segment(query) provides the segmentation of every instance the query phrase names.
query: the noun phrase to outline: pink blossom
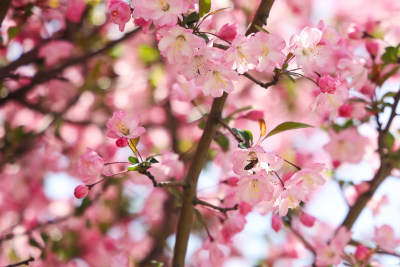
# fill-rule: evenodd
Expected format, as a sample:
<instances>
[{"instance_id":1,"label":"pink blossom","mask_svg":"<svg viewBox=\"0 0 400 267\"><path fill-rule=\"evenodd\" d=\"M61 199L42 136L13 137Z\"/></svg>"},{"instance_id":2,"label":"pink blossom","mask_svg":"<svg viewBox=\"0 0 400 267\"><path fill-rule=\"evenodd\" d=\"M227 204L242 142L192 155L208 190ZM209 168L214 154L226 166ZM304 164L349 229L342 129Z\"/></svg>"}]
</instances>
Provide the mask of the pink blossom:
<instances>
[{"instance_id":1,"label":"pink blossom","mask_svg":"<svg viewBox=\"0 0 400 267\"><path fill-rule=\"evenodd\" d=\"M79 175L85 180L82 180L86 183L92 182L102 173L104 165L105 160L96 153L96 152L89 148L87 148L87 152L81 155L81 156L78 162L77 169Z\"/></svg>"},{"instance_id":2,"label":"pink blossom","mask_svg":"<svg viewBox=\"0 0 400 267\"><path fill-rule=\"evenodd\" d=\"M361 26L355 23L351 23L348 27L347 29L347 33L349 37L349 38L354 39L361 39L363 36L364 35L363 30Z\"/></svg>"},{"instance_id":3,"label":"pink blossom","mask_svg":"<svg viewBox=\"0 0 400 267\"><path fill-rule=\"evenodd\" d=\"M251 44L250 38L243 35L237 35L233 41L231 47L225 51L225 59L227 63L232 69L236 69L239 74L242 74L248 70L254 68L257 63L257 58L253 54L253 48Z\"/></svg>"},{"instance_id":4,"label":"pink blossom","mask_svg":"<svg viewBox=\"0 0 400 267\"><path fill-rule=\"evenodd\" d=\"M257 71L264 72L271 72L277 67L281 67L286 57L282 51L286 45L285 41L277 35L268 34L262 31L260 31L250 38L250 42L252 49L252 53L256 56L258 60Z\"/></svg>"},{"instance_id":5,"label":"pink blossom","mask_svg":"<svg viewBox=\"0 0 400 267\"><path fill-rule=\"evenodd\" d=\"M273 214L275 215L272 215L271 221L271 225L272 229L276 232L280 231L282 229L283 223L281 217L279 215Z\"/></svg>"},{"instance_id":6,"label":"pink blossom","mask_svg":"<svg viewBox=\"0 0 400 267\"><path fill-rule=\"evenodd\" d=\"M374 41L370 41L365 44L367 50L370 55L374 58L376 57L379 51L379 46L378 42Z\"/></svg>"},{"instance_id":7,"label":"pink blossom","mask_svg":"<svg viewBox=\"0 0 400 267\"><path fill-rule=\"evenodd\" d=\"M126 147L128 144L128 140L125 138L122 137L116 140L116 146L122 148L122 147Z\"/></svg>"},{"instance_id":8,"label":"pink blossom","mask_svg":"<svg viewBox=\"0 0 400 267\"><path fill-rule=\"evenodd\" d=\"M110 18L115 24L119 25L119 29L122 33L124 31L125 25L130 20L131 14L131 10L129 5L123 1L119 0L112 0L109 6L110 16Z\"/></svg>"},{"instance_id":9,"label":"pink blossom","mask_svg":"<svg viewBox=\"0 0 400 267\"><path fill-rule=\"evenodd\" d=\"M315 110L317 109L320 114L324 116L330 116L334 118L337 114L339 107L344 104L344 102L348 99L349 93L349 91L343 86L338 86L334 94L324 93L319 93L315 99L312 109Z\"/></svg>"},{"instance_id":10,"label":"pink blossom","mask_svg":"<svg viewBox=\"0 0 400 267\"><path fill-rule=\"evenodd\" d=\"M152 23L152 21L150 20L146 20L142 18L136 18L138 19L134 19L134 24L141 27L143 32L146 33L147 33Z\"/></svg>"},{"instance_id":11,"label":"pink blossom","mask_svg":"<svg viewBox=\"0 0 400 267\"><path fill-rule=\"evenodd\" d=\"M188 80L180 74L177 78L178 82L173 84L172 87L171 99L176 99L180 101L189 102L198 97L201 92L201 88L195 84L195 80L194 79Z\"/></svg>"},{"instance_id":12,"label":"pink blossom","mask_svg":"<svg viewBox=\"0 0 400 267\"><path fill-rule=\"evenodd\" d=\"M205 96L210 95L213 97L221 97L223 94L223 92L229 93L234 90L234 82L237 82L238 76L236 72L225 67L216 65L207 73L206 77L206 81L202 88Z\"/></svg>"},{"instance_id":13,"label":"pink blossom","mask_svg":"<svg viewBox=\"0 0 400 267\"><path fill-rule=\"evenodd\" d=\"M330 154L332 160L335 161L354 163L357 163L361 161L364 155L366 146L369 144L368 138L362 136L358 133L356 128L348 128L337 133L333 130L329 130L331 141L322 148Z\"/></svg>"},{"instance_id":14,"label":"pink blossom","mask_svg":"<svg viewBox=\"0 0 400 267\"><path fill-rule=\"evenodd\" d=\"M188 63L195 53L195 50L200 48L205 45L205 40L197 36L193 35L189 29L185 29L179 26L175 26L168 29L164 29L159 31L162 37L159 42L158 46L162 55L166 57L171 64L179 64Z\"/></svg>"},{"instance_id":15,"label":"pink blossom","mask_svg":"<svg viewBox=\"0 0 400 267\"><path fill-rule=\"evenodd\" d=\"M358 245L355 252L355 258L359 261L363 261L369 254L369 249L366 247L362 245Z\"/></svg>"},{"instance_id":16,"label":"pink blossom","mask_svg":"<svg viewBox=\"0 0 400 267\"><path fill-rule=\"evenodd\" d=\"M306 191L300 186L294 185L287 186L287 188L285 184L285 190L283 190L279 197L278 201L279 209L279 214L280 216L284 216L288 213L288 209L296 209L299 205L301 201L306 201L307 199Z\"/></svg>"},{"instance_id":17,"label":"pink blossom","mask_svg":"<svg viewBox=\"0 0 400 267\"><path fill-rule=\"evenodd\" d=\"M341 261L341 257L343 249L351 239L351 235L352 235L351 231L347 231L345 227L341 227L336 234L332 239L329 245L323 244L316 246L315 252L316 250L316 258L315 262L317 266L338 265Z\"/></svg>"},{"instance_id":18,"label":"pink blossom","mask_svg":"<svg viewBox=\"0 0 400 267\"><path fill-rule=\"evenodd\" d=\"M78 185L74 190L74 196L78 199L80 199L86 197L88 194L89 189L88 188L86 185Z\"/></svg>"},{"instance_id":19,"label":"pink blossom","mask_svg":"<svg viewBox=\"0 0 400 267\"><path fill-rule=\"evenodd\" d=\"M122 137L129 139L134 139L142 135L147 131L143 127L139 127L139 122L140 116L136 115L129 119L125 111L116 111L111 118L107 121L106 125L109 131L108 130L107 136L111 138L118 139Z\"/></svg>"},{"instance_id":20,"label":"pink blossom","mask_svg":"<svg viewBox=\"0 0 400 267\"><path fill-rule=\"evenodd\" d=\"M308 227L312 227L314 225L316 218L307 213L302 213L300 216L300 221L304 226Z\"/></svg>"},{"instance_id":21,"label":"pink blossom","mask_svg":"<svg viewBox=\"0 0 400 267\"><path fill-rule=\"evenodd\" d=\"M178 21L178 17L185 11L185 5L183 0L132 0L132 5L133 9L132 16L135 20L136 19L142 18L147 21L152 20L156 27L168 26L172 26L176 25Z\"/></svg>"},{"instance_id":22,"label":"pink blossom","mask_svg":"<svg viewBox=\"0 0 400 267\"><path fill-rule=\"evenodd\" d=\"M216 242L211 242L211 243L208 248L209 254L210 264L211 262L212 266L222 266L225 258L226 257L223 251L220 247Z\"/></svg>"},{"instance_id":23,"label":"pink blossom","mask_svg":"<svg viewBox=\"0 0 400 267\"><path fill-rule=\"evenodd\" d=\"M308 165L304 168L294 174L292 178L290 178L286 183L285 181L285 186L295 185L298 186L302 186L304 190L308 192L309 193L314 190L316 189L314 185L321 185L325 184L325 180L319 173L324 170L324 166L323 164L313 163L315 164L310 164Z\"/></svg>"},{"instance_id":24,"label":"pink blossom","mask_svg":"<svg viewBox=\"0 0 400 267\"><path fill-rule=\"evenodd\" d=\"M343 104L343 105L339 107L338 112L339 116L344 117L350 117L352 113L352 111L353 109L351 104Z\"/></svg>"},{"instance_id":25,"label":"pink blossom","mask_svg":"<svg viewBox=\"0 0 400 267\"><path fill-rule=\"evenodd\" d=\"M238 183L235 191L238 199L254 205L264 200L267 201L271 200L272 196L274 192L274 189L270 182L266 177L266 173L265 171L259 175L253 175L241 178Z\"/></svg>"},{"instance_id":26,"label":"pink blossom","mask_svg":"<svg viewBox=\"0 0 400 267\"><path fill-rule=\"evenodd\" d=\"M229 25L228 23L226 24L224 24L221 28L216 34L217 35L223 39L227 41L232 42L235 38L237 34L238 25L237 23Z\"/></svg>"},{"instance_id":27,"label":"pink blossom","mask_svg":"<svg viewBox=\"0 0 400 267\"><path fill-rule=\"evenodd\" d=\"M81 21L81 18L86 7L86 4L84 0L70 0L66 3L68 3L68 6L66 12L66 16L69 21L77 23Z\"/></svg>"},{"instance_id":28,"label":"pink blossom","mask_svg":"<svg viewBox=\"0 0 400 267\"><path fill-rule=\"evenodd\" d=\"M246 223L245 215L244 215L240 213L236 213L234 214L233 214L224 222L223 227L221 231L221 235L222 235L224 241L230 241L233 236L243 230Z\"/></svg>"},{"instance_id":29,"label":"pink blossom","mask_svg":"<svg viewBox=\"0 0 400 267\"><path fill-rule=\"evenodd\" d=\"M238 149L234 152L233 159L233 171L240 176L243 176L251 174L256 174L264 170L268 173L272 171L278 171L282 166L284 161L279 157L271 153L265 152L263 148L259 146L255 146L249 149Z\"/></svg>"},{"instance_id":30,"label":"pink blossom","mask_svg":"<svg viewBox=\"0 0 400 267\"><path fill-rule=\"evenodd\" d=\"M328 75L325 75L320 78L318 83L320 88L321 92L324 93L334 94L336 90L341 84L338 80Z\"/></svg>"},{"instance_id":31,"label":"pink blossom","mask_svg":"<svg viewBox=\"0 0 400 267\"><path fill-rule=\"evenodd\" d=\"M62 41L54 40L39 48L39 57L44 57L45 61L46 66L52 66L69 57L73 48L73 44L67 41Z\"/></svg>"},{"instance_id":32,"label":"pink blossom","mask_svg":"<svg viewBox=\"0 0 400 267\"><path fill-rule=\"evenodd\" d=\"M376 228L375 229L375 235L373 239L377 244L378 247L388 252L394 253L395 252L395 248L399 246L400 244L400 240L399 238L395 238L395 234L393 228L389 225L385 224L381 226Z\"/></svg>"},{"instance_id":33,"label":"pink blossom","mask_svg":"<svg viewBox=\"0 0 400 267\"><path fill-rule=\"evenodd\" d=\"M291 43L295 43L294 47L295 47L294 53L296 56L297 64L302 67L302 71L307 75L314 75L314 72L322 73L326 73L326 67L328 63L329 65L330 56L332 53L332 49L327 45L320 43L322 39L322 31L317 28L313 28L305 27L301 32L299 37L292 37Z\"/></svg>"}]
</instances>

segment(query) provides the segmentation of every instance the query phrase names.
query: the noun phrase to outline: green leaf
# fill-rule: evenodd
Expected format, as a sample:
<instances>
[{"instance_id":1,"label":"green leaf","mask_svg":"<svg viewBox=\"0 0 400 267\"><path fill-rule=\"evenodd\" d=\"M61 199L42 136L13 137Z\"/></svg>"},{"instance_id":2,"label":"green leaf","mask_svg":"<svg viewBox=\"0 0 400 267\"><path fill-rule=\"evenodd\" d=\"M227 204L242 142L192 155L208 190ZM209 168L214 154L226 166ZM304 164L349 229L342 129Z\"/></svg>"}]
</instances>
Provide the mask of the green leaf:
<instances>
[{"instance_id":1,"label":"green leaf","mask_svg":"<svg viewBox=\"0 0 400 267\"><path fill-rule=\"evenodd\" d=\"M147 44L143 44L138 47L138 54L143 63L148 64L158 61L160 59L160 55L158 51L158 49Z\"/></svg>"},{"instance_id":2,"label":"green leaf","mask_svg":"<svg viewBox=\"0 0 400 267\"><path fill-rule=\"evenodd\" d=\"M296 129L304 128L313 127L313 126L307 124L295 122L285 122L281 124L280 124L270 131L264 139L265 139L273 135L286 131Z\"/></svg>"},{"instance_id":3,"label":"green leaf","mask_svg":"<svg viewBox=\"0 0 400 267\"><path fill-rule=\"evenodd\" d=\"M211 0L199 0L199 18L203 17L206 14L210 11L211 7Z\"/></svg>"},{"instance_id":4,"label":"green leaf","mask_svg":"<svg viewBox=\"0 0 400 267\"><path fill-rule=\"evenodd\" d=\"M83 215L83 214L88 207L92 204L92 200L91 202L90 198L87 197L83 199L81 206L77 207L75 210L75 214L76 216L80 216Z\"/></svg>"},{"instance_id":5,"label":"green leaf","mask_svg":"<svg viewBox=\"0 0 400 267\"><path fill-rule=\"evenodd\" d=\"M17 34L18 36L19 30L20 32L20 27L10 27L8 30L8 34L9 40L13 39Z\"/></svg>"},{"instance_id":6,"label":"green leaf","mask_svg":"<svg viewBox=\"0 0 400 267\"><path fill-rule=\"evenodd\" d=\"M139 163L139 161L136 157L130 156L129 155L128 159L130 163L135 164Z\"/></svg>"},{"instance_id":7,"label":"green leaf","mask_svg":"<svg viewBox=\"0 0 400 267\"><path fill-rule=\"evenodd\" d=\"M221 147L223 151L228 151L229 147L229 139L224 135L219 133L216 138L215 140L217 144Z\"/></svg>"},{"instance_id":8,"label":"green leaf","mask_svg":"<svg viewBox=\"0 0 400 267\"><path fill-rule=\"evenodd\" d=\"M265 32L265 33L270 34L270 32L263 28L257 25L254 25L257 30Z\"/></svg>"},{"instance_id":9,"label":"green leaf","mask_svg":"<svg viewBox=\"0 0 400 267\"><path fill-rule=\"evenodd\" d=\"M199 14L195 12L193 12L187 16L184 16L184 17L183 21L182 21L185 26L186 24L189 28L193 28L196 22L197 23L199 20Z\"/></svg>"},{"instance_id":10,"label":"green leaf","mask_svg":"<svg viewBox=\"0 0 400 267\"><path fill-rule=\"evenodd\" d=\"M164 265L164 263L154 260L152 260L151 263L152 265L150 266L159 267L163 267Z\"/></svg>"},{"instance_id":11,"label":"green leaf","mask_svg":"<svg viewBox=\"0 0 400 267\"><path fill-rule=\"evenodd\" d=\"M159 161L153 157L152 156L149 162L152 163L159 163Z\"/></svg>"},{"instance_id":12,"label":"green leaf","mask_svg":"<svg viewBox=\"0 0 400 267\"><path fill-rule=\"evenodd\" d=\"M194 211L196 218L199 222L203 222L203 218L200 212L196 209L194 209Z\"/></svg>"},{"instance_id":13,"label":"green leaf","mask_svg":"<svg viewBox=\"0 0 400 267\"><path fill-rule=\"evenodd\" d=\"M130 171L137 171L139 169L140 165L141 164L136 164L138 165L128 167L127 170Z\"/></svg>"},{"instance_id":14,"label":"green leaf","mask_svg":"<svg viewBox=\"0 0 400 267\"><path fill-rule=\"evenodd\" d=\"M388 149L391 150L394 144L395 140L394 136L389 132L385 135L385 142Z\"/></svg>"},{"instance_id":15,"label":"green leaf","mask_svg":"<svg viewBox=\"0 0 400 267\"><path fill-rule=\"evenodd\" d=\"M234 128L232 128L233 132L239 136L244 142L239 143L238 146L240 148L247 148L251 147L251 146L253 142L253 137L252 133L248 130L242 130Z\"/></svg>"},{"instance_id":16,"label":"green leaf","mask_svg":"<svg viewBox=\"0 0 400 267\"><path fill-rule=\"evenodd\" d=\"M398 63L400 55L399 46L397 47L387 47L385 48L385 52L382 56L381 58L384 63Z\"/></svg>"}]
</instances>

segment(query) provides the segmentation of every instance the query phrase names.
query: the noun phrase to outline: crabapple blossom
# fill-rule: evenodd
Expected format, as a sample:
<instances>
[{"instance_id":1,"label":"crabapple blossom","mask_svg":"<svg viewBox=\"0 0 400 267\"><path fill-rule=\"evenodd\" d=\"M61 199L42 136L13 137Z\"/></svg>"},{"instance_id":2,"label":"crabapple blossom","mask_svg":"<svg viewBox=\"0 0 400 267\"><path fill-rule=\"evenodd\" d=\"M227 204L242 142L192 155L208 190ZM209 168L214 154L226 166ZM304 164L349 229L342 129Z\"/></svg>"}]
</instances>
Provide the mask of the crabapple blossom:
<instances>
[{"instance_id":1,"label":"crabapple blossom","mask_svg":"<svg viewBox=\"0 0 400 267\"><path fill-rule=\"evenodd\" d=\"M125 25L130 20L131 16L131 10L129 5L123 1L121 0L112 0L108 8L110 12L110 18L115 24L119 25L119 29L122 33L124 31Z\"/></svg>"},{"instance_id":2,"label":"crabapple blossom","mask_svg":"<svg viewBox=\"0 0 400 267\"><path fill-rule=\"evenodd\" d=\"M376 243L378 247L384 250L389 252L394 253L396 247L400 246L400 238L396 238L395 235L393 228L389 225L385 224L383 225L375 228L375 235L373 239Z\"/></svg>"},{"instance_id":3,"label":"crabapple blossom","mask_svg":"<svg viewBox=\"0 0 400 267\"><path fill-rule=\"evenodd\" d=\"M324 166L323 164L313 163L315 164L310 164L308 165L304 168L294 174L289 180L285 182L285 186L288 185L294 185L299 186L299 185L306 191L310 192L316 189L315 185L321 185L325 184L325 180L319 173L324 170Z\"/></svg>"},{"instance_id":4,"label":"crabapple blossom","mask_svg":"<svg viewBox=\"0 0 400 267\"><path fill-rule=\"evenodd\" d=\"M108 129L107 136L111 138L117 139L121 138L132 139L139 137L147 131L144 128L139 126L139 122L140 116L136 115L131 118L128 117L125 111L116 111L111 118L107 121L106 125Z\"/></svg>"},{"instance_id":5,"label":"crabapple blossom","mask_svg":"<svg viewBox=\"0 0 400 267\"><path fill-rule=\"evenodd\" d=\"M336 234L332 239L329 244L324 244L317 246L315 250L316 254L316 258L315 262L317 266L327 266L332 264L337 265L340 263L343 249L351 239L351 235L352 235L351 231L346 231L345 227L341 227Z\"/></svg>"},{"instance_id":6,"label":"crabapple blossom","mask_svg":"<svg viewBox=\"0 0 400 267\"><path fill-rule=\"evenodd\" d=\"M334 94L338 86L341 86L340 82L336 79L328 75L323 75L319 80L318 84L322 93Z\"/></svg>"},{"instance_id":7,"label":"crabapple blossom","mask_svg":"<svg viewBox=\"0 0 400 267\"><path fill-rule=\"evenodd\" d=\"M257 55L258 63L255 70L262 72L272 72L275 67L281 67L286 57L282 51L286 45L285 41L277 35L269 34L262 31L258 31L255 35L251 37L250 41L252 46L252 52L256 57Z\"/></svg>"},{"instance_id":8,"label":"crabapple blossom","mask_svg":"<svg viewBox=\"0 0 400 267\"><path fill-rule=\"evenodd\" d=\"M226 63L230 66L232 66L232 69L236 69L239 74L242 74L250 69L253 69L257 63L257 58L253 54L254 51L250 37L247 37L243 35L238 34L232 42L231 47L226 50L225 55Z\"/></svg>"},{"instance_id":9,"label":"crabapple blossom","mask_svg":"<svg viewBox=\"0 0 400 267\"><path fill-rule=\"evenodd\" d=\"M224 24L216 34L218 36L224 40L231 42L234 40L237 34L238 28L238 24L233 24L229 25L228 23L226 24Z\"/></svg>"},{"instance_id":10,"label":"crabapple blossom","mask_svg":"<svg viewBox=\"0 0 400 267\"><path fill-rule=\"evenodd\" d=\"M66 12L66 18L70 21L76 23L80 22L84 11L85 11L86 7L86 4L84 0L70 0L66 3L68 3L68 6Z\"/></svg>"},{"instance_id":11,"label":"crabapple blossom","mask_svg":"<svg viewBox=\"0 0 400 267\"><path fill-rule=\"evenodd\" d=\"M337 133L333 130L329 130L331 141L322 148L329 153L333 161L345 162L352 163L357 163L361 161L363 157L365 149L369 142L368 138L362 136L358 133L356 128L348 128Z\"/></svg>"},{"instance_id":12,"label":"crabapple blossom","mask_svg":"<svg viewBox=\"0 0 400 267\"><path fill-rule=\"evenodd\" d=\"M84 179L82 180L86 183L89 183L94 182L99 175L103 172L104 164L105 160L103 158L98 155L98 153L89 148L87 148L87 152L81 155L77 165L77 169L79 176Z\"/></svg>"},{"instance_id":13,"label":"crabapple blossom","mask_svg":"<svg viewBox=\"0 0 400 267\"><path fill-rule=\"evenodd\" d=\"M251 175L240 178L235 189L237 198L240 200L254 205L264 200L268 201L271 200L274 190L273 186L267 178L267 174L265 170L262 170L259 174L255 175Z\"/></svg>"},{"instance_id":14,"label":"crabapple blossom","mask_svg":"<svg viewBox=\"0 0 400 267\"><path fill-rule=\"evenodd\" d=\"M271 219L271 225L272 229L276 232L280 231L282 229L283 223L281 217L275 214L274 214Z\"/></svg>"},{"instance_id":15,"label":"crabapple blossom","mask_svg":"<svg viewBox=\"0 0 400 267\"><path fill-rule=\"evenodd\" d=\"M173 26L177 24L178 18L185 10L185 5L183 0L132 0L132 5L133 9L132 16L135 20L136 19L142 18L147 21L152 20L156 27L169 26Z\"/></svg>"},{"instance_id":16,"label":"crabapple blossom","mask_svg":"<svg viewBox=\"0 0 400 267\"><path fill-rule=\"evenodd\" d=\"M252 174L256 174L264 170L269 174L272 171L278 171L282 167L283 163L283 159L271 153L266 153L261 146L255 146L249 149L238 149L234 152L233 159L233 171L240 176Z\"/></svg>"},{"instance_id":17,"label":"crabapple blossom","mask_svg":"<svg viewBox=\"0 0 400 267\"><path fill-rule=\"evenodd\" d=\"M69 57L73 48L73 44L67 41L58 41L54 40L39 48L39 57L43 57L47 66L52 66Z\"/></svg>"},{"instance_id":18,"label":"crabapple blossom","mask_svg":"<svg viewBox=\"0 0 400 267\"><path fill-rule=\"evenodd\" d=\"M192 34L190 30L183 28L179 26L175 26L168 29L163 29L159 31L162 37L159 42L158 46L160 50L161 54L165 56L171 64L179 64L188 63L195 53L195 50L200 48L205 45L205 40Z\"/></svg>"},{"instance_id":19,"label":"crabapple blossom","mask_svg":"<svg viewBox=\"0 0 400 267\"><path fill-rule=\"evenodd\" d=\"M362 261L368 256L369 252L370 252L368 248L362 245L358 245L355 252L355 257L358 261Z\"/></svg>"},{"instance_id":20,"label":"crabapple blossom","mask_svg":"<svg viewBox=\"0 0 400 267\"><path fill-rule=\"evenodd\" d=\"M312 227L314 224L316 220L316 218L307 213L303 212L300 216L300 221L304 226L308 227Z\"/></svg>"},{"instance_id":21,"label":"crabapple blossom","mask_svg":"<svg viewBox=\"0 0 400 267\"><path fill-rule=\"evenodd\" d=\"M88 194L89 188L85 185L78 185L74 190L74 196L78 199L80 199L86 197Z\"/></svg>"},{"instance_id":22,"label":"crabapple blossom","mask_svg":"<svg viewBox=\"0 0 400 267\"><path fill-rule=\"evenodd\" d=\"M238 76L236 72L225 67L218 66L214 66L211 70L207 72L206 77L206 81L203 86L202 90L205 96L210 95L213 97L221 97L223 94L223 92L230 93L234 90L234 83L238 80Z\"/></svg>"}]
</instances>

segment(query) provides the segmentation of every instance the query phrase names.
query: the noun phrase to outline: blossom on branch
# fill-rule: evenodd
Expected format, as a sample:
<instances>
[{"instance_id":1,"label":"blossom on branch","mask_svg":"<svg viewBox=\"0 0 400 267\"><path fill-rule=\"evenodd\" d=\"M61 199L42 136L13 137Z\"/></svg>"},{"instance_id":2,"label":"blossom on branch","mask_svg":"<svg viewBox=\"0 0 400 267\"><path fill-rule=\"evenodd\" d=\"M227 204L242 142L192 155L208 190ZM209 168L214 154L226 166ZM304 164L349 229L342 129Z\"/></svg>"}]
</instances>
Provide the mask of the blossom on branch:
<instances>
[{"instance_id":1,"label":"blossom on branch","mask_svg":"<svg viewBox=\"0 0 400 267\"><path fill-rule=\"evenodd\" d=\"M106 125L109 131L108 130L107 136L111 138L118 139L122 137L129 139L134 139L141 136L146 132L145 128L139 126L139 122L140 116L136 115L131 118L128 117L125 111L116 111L111 118L107 121Z\"/></svg>"},{"instance_id":2,"label":"blossom on branch","mask_svg":"<svg viewBox=\"0 0 400 267\"><path fill-rule=\"evenodd\" d=\"M110 14L110 18L115 24L119 25L119 29L122 33L123 32L125 28L125 24L130 21L131 15L131 10L129 5L123 1L119 0L112 0L109 7Z\"/></svg>"},{"instance_id":3,"label":"blossom on branch","mask_svg":"<svg viewBox=\"0 0 400 267\"><path fill-rule=\"evenodd\" d=\"M91 183L95 181L96 179L103 171L105 161L103 158L98 155L98 153L89 148L87 148L87 152L81 155L77 165L77 169L78 173L85 183Z\"/></svg>"}]
</instances>

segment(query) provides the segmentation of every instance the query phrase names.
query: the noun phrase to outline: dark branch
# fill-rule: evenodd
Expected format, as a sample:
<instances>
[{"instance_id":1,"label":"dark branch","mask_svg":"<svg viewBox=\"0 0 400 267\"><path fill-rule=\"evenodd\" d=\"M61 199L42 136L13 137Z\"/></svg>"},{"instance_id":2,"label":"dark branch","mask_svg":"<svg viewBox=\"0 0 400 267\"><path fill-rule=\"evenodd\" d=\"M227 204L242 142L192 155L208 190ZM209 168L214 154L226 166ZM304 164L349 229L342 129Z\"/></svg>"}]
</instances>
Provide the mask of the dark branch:
<instances>
[{"instance_id":1,"label":"dark branch","mask_svg":"<svg viewBox=\"0 0 400 267\"><path fill-rule=\"evenodd\" d=\"M237 204L234 206L229 208L225 208L219 207L207 202L201 200L197 198L196 197L193 201L193 204L196 205L201 205L206 206L219 211L225 214L229 211L238 210L239 205Z\"/></svg>"},{"instance_id":2,"label":"dark branch","mask_svg":"<svg viewBox=\"0 0 400 267\"><path fill-rule=\"evenodd\" d=\"M32 257L29 258L29 259L13 264L11 264L4 267L14 267L24 265L29 265L29 262L33 262L35 259Z\"/></svg>"}]
</instances>

